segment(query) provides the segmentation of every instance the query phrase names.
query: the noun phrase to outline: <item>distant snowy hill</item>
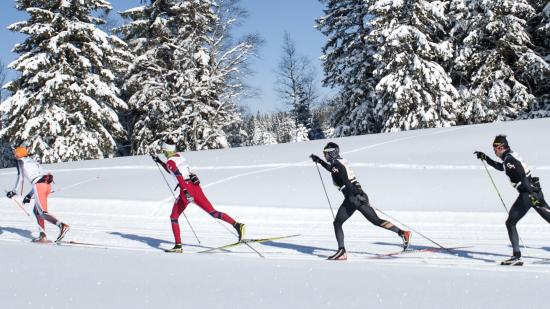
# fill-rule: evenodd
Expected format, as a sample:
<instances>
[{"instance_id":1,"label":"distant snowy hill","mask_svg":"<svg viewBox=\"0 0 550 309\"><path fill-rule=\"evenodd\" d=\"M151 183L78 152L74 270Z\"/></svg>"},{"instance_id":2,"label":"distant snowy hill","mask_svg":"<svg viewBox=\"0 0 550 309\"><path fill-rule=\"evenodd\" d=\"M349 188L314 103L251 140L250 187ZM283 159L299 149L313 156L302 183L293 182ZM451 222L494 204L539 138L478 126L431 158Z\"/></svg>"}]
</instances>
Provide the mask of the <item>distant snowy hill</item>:
<instances>
[{"instance_id":1,"label":"distant snowy hill","mask_svg":"<svg viewBox=\"0 0 550 309\"><path fill-rule=\"evenodd\" d=\"M185 210L202 243L197 242L182 215L180 222L184 244L184 255L165 254L159 249L171 247L173 241L168 218L173 197L154 162L146 156L75 162L47 165L55 177L55 192L50 197L49 210L73 227L65 239L94 244L75 246L36 245L27 242L37 231L33 218L27 216L10 200L3 198L0 209L0 279L0 298L5 308L160 308L168 307L211 308L432 308L543 308L547 298L536 289L550 284L550 226L532 210L518 225L520 235L528 248L523 249L527 266L513 269L500 267L495 263L511 254L504 224L506 215L481 163L472 153L477 149L495 158L491 146L495 134L507 134L512 149L517 150L540 178L543 188L550 189L550 146L548 142L550 119L533 120L363 136L335 139L376 208L410 227L446 247L461 247L450 254L415 232L413 236L413 248L430 250L382 258L379 254L399 251L401 241L393 234L373 226L357 213L344 226L350 258L348 262L328 262L323 259L336 248L330 212L315 165L307 158L312 152L320 155L326 140L287 144L185 153L186 157L200 178L205 192L215 206L247 224L249 238L296 234L301 236L254 245L264 256L264 260L244 245L219 254L191 254L199 251L234 242L235 236L194 205ZM503 173L490 170L508 207L517 194ZM333 187L328 172L320 170L334 209L342 202L342 194ZM15 169L0 170L0 187L10 190L15 180ZM48 235L53 239L58 230L49 224Z\"/></svg>"},{"instance_id":2,"label":"distant snowy hill","mask_svg":"<svg viewBox=\"0 0 550 309\"><path fill-rule=\"evenodd\" d=\"M545 142L550 128L550 119L533 120L415 131L334 139L340 146L344 158L349 160L360 182L376 205L384 209L395 210L497 211L499 206L495 204L495 194L481 163L473 154L474 150L480 150L495 158L491 146L494 136L498 134L508 134L512 149L517 150L543 181L550 178L550 144ZM201 179L207 194L215 204L261 207L326 208L327 204L315 166L308 157L312 152L321 155L326 139L310 142L194 152L187 152L185 156ZM71 199L134 201L138 204L168 201L172 196L153 161L147 155L103 160L79 161L45 166L54 173L56 193L51 196L52 203L71 204ZM492 170L496 182L507 199L514 199L515 193L505 177ZM0 170L0 187L7 189L14 185L15 169ZM336 205L341 199L341 194L332 187L329 173L323 172L323 177L331 198ZM70 206L72 210L90 204L96 206L97 201L81 201L76 205Z\"/></svg>"}]
</instances>

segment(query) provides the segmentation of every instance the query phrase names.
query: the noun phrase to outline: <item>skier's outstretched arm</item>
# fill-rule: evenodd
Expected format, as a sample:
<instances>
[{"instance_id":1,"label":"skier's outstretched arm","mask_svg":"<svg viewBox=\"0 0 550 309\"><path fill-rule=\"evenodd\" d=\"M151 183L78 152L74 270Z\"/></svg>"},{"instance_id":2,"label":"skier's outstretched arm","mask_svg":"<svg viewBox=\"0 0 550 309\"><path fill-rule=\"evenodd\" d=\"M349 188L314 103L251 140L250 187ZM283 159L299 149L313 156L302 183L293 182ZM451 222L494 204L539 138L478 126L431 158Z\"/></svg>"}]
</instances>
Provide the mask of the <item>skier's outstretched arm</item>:
<instances>
[{"instance_id":1,"label":"skier's outstretched arm","mask_svg":"<svg viewBox=\"0 0 550 309\"><path fill-rule=\"evenodd\" d=\"M313 162L317 163L323 166L326 170L330 172L330 164L329 164L323 160L319 157L313 154L311 154L310 157L311 158Z\"/></svg>"},{"instance_id":2,"label":"skier's outstretched arm","mask_svg":"<svg viewBox=\"0 0 550 309\"><path fill-rule=\"evenodd\" d=\"M497 162L493 160L484 153L479 151L475 151L474 153L478 159L486 161L487 163L488 164L494 168L500 171L504 171L504 167L502 163Z\"/></svg>"},{"instance_id":3,"label":"skier's outstretched arm","mask_svg":"<svg viewBox=\"0 0 550 309\"><path fill-rule=\"evenodd\" d=\"M157 156L153 154L151 154L151 158L158 164L162 166L166 172L170 173L170 171L167 167L165 162L164 162Z\"/></svg>"}]
</instances>

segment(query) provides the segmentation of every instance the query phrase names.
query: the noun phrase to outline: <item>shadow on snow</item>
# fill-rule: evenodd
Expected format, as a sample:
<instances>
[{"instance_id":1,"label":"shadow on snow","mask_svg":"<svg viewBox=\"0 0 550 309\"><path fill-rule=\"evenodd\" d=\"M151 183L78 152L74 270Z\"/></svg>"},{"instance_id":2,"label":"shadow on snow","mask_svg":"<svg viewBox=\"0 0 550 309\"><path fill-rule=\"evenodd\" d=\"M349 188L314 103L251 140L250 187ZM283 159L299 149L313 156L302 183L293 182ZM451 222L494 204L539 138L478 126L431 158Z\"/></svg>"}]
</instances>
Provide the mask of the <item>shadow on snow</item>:
<instances>
[{"instance_id":1,"label":"shadow on snow","mask_svg":"<svg viewBox=\"0 0 550 309\"><path fill-rule=\"evenodd\" d=\"M33 239L31 231L17 228L7 227L1 227L0 225L0 234L4 233L2 232L7 232L17 234L25 238L29 239Z\"/></svg>"},{"instance_id":2,"label":"shadow on snow","mask_svg":"<svg viewBox=\"0 0 550 309\"><path fill-rule=\"evenodd\" d=\"M161 245L166 244L172 245L174 243L171 241L167 241L167 240L149 237L142 236L134 234L129 234L117 232L110 232L109 234L122 237L123 238L144 243L153 248L161 250L165 250L161 246ZM191 247L204 248L208 249L212 247L210 247L199 245L189 244L185 244L184 242L183 246Z\"/></svg>"}]
</instances>

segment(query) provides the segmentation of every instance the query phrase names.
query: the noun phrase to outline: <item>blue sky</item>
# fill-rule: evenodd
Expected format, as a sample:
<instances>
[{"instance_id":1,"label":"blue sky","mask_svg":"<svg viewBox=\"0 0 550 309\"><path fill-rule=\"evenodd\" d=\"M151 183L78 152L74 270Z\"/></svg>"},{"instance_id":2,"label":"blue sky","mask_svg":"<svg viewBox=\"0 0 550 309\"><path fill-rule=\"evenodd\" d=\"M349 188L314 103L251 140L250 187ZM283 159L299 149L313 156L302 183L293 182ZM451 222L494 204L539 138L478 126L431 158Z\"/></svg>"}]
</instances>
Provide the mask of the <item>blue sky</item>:
<instances>
[{"instance_id":1,"label":"blue sky","mask_svg":"<svg viewBox=\"0 0 550 309\"><path fill-rule=\"evenodd\" d=\"M326 95L332 91L321 88L320 81L322 77L322 70L320 61L321 49L325 41L324 36L314 28L314 21L323 14L323 5L317 0L241 0L241 5L248 10L250 16L237 31L237 35L246 33L257 32L262 36L265 42L260 51L260 58L253 60L252 67L255 73L247 82L259 90L259 97L252 98L242 102L253 111L269 112L279 110L287 110L289 107L280 103L274 90L276 77L274 72L281 56L281 48L284 32L288 31L296 43L298 52L309 57L317 70L318 76L318 83L321 96ZM6 64L16 59L17 55L12 53L11 50L15 44L23 40L24 36L6 29L11 23L27 19L25 14L14 9L14 0L0 0L0 59ZM120 11L140 5L140 0L110 0L114 11ZM16 72L9 72L9 80L16 76Z\"/></svg>"}]
</instances>

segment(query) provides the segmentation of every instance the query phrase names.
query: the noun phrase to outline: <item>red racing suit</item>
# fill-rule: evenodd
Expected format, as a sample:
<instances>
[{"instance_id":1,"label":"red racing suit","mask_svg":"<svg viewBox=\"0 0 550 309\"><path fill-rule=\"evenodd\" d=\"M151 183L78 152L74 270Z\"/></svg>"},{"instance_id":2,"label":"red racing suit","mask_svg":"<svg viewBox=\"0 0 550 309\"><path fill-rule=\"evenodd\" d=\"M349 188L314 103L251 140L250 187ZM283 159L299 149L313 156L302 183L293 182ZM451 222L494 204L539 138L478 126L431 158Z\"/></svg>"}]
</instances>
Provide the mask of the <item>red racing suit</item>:
<instances>
[{"instance_id":1,"label":"red racing suit","mask_svg":"<svg viewBox=\"0 0 550 309\"><path fill-rule=\"evenodd\" d=\"M180 229L178 219L188 205L189 203L185 193L192 197L195 203L214 218L220 219L232 225L235 225L235 220L225 213L215 210L211 203L204 194L199 183L194 184L190 179L193 174L187 162L179 152L170 158L163 166L167 172L174 176L178 183L180 188L179 195L174 203L170 218L175 241L176 244L181 244Z\"/></svg>"}]
</instances>

